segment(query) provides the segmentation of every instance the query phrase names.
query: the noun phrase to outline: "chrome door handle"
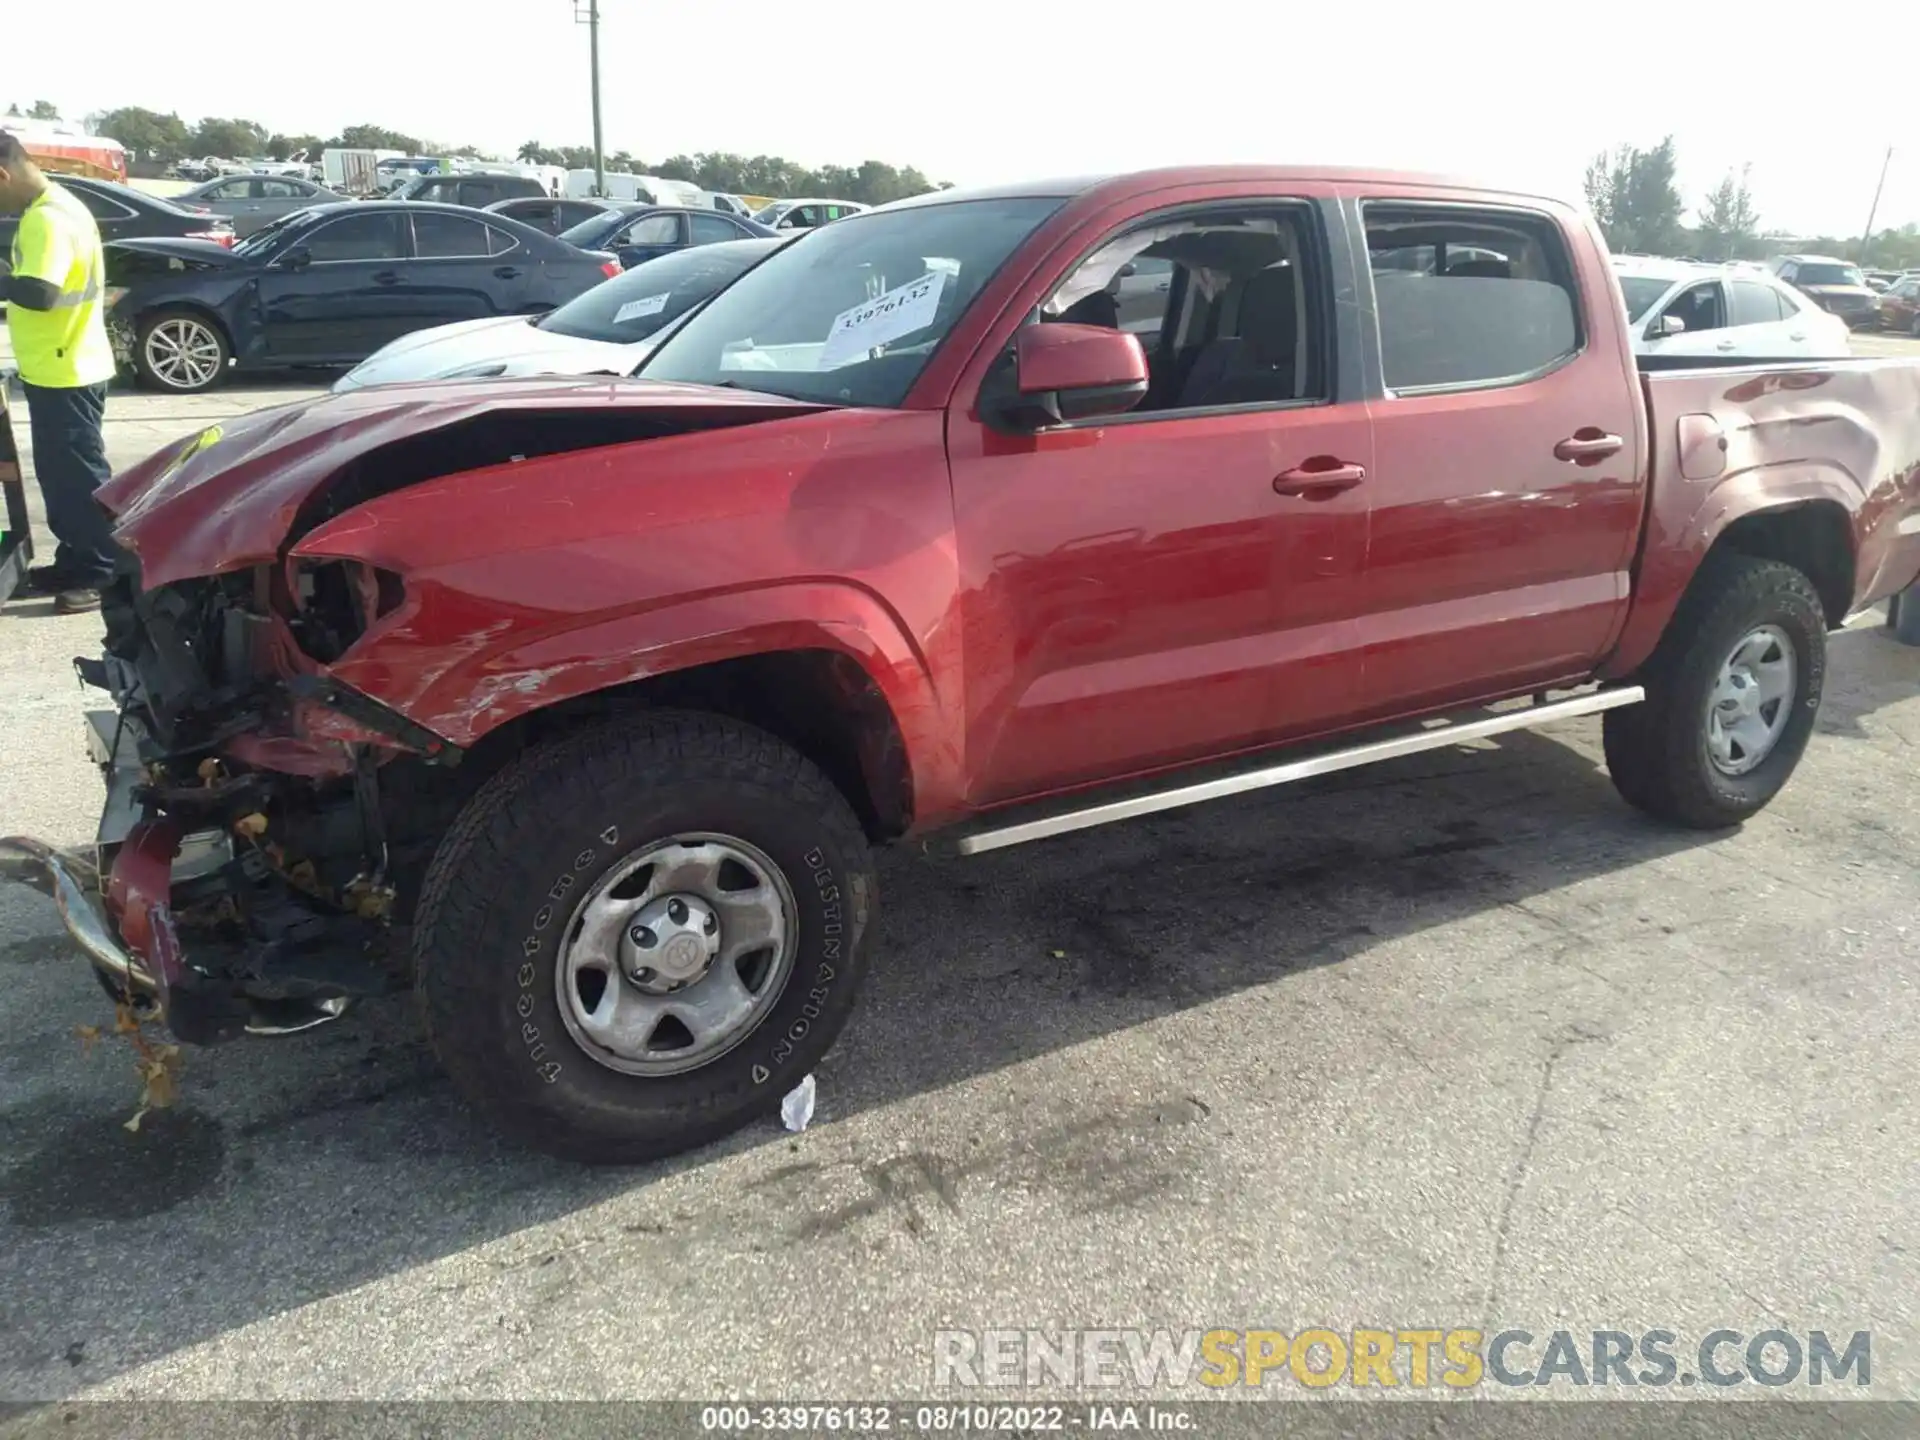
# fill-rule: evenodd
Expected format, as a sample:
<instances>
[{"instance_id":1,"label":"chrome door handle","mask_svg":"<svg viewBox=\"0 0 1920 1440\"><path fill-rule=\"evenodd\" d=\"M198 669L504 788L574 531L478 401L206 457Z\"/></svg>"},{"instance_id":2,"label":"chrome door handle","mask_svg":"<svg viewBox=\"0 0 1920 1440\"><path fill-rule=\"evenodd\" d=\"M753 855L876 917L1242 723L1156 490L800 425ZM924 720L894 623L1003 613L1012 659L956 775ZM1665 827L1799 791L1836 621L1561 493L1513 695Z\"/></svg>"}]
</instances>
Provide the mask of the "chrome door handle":
<instances>
[{"instance_id":1,"label":"chrome door handle","mask_svg":"<svg viewBox=\"0 0 1920 1440\"><path fill-rule=\"evenodd\" d=\"M1620 436L1584 429L1581 433L1558 442L1552 451L1557 459L1574 463L1591 463L1607 458L1617 453L1623 448L1624 442Z\"/></svg>"},{"instance_id":2,"label":"chrome door handle","mask_svg":"<svg viewBox=\"0 0 1920 1440\"><path fill-rule=\"evenodd\" d=\"M1366 469L1357 463L1337 462L1317 466L1312 462L1285 471L1274 478L1273 487L1276 494L1315 501L1330 499L1363 483L1366 477Z\"/></svg>"}]
</instances>

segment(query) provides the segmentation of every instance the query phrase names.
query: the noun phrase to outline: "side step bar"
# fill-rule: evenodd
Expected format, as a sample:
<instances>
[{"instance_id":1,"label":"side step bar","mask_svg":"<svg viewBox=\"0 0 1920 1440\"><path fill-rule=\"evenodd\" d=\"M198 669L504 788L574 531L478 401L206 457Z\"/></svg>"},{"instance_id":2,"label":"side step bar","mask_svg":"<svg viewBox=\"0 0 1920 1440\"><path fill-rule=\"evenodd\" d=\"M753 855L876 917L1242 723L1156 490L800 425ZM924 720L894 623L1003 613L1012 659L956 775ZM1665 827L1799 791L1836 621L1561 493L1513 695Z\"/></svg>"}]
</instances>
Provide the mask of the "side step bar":
<instances>
[{"instance_id":1,"label":"side step bar","mask_svg":"<svg viewBox=\"0 0 1920 1440\"><path fill-rule=\"evenodd\" d=\"M973 855L1119 821L1126 820L1484 738L1631 705L1645 700L1644 688L1636 685L1601 689L1564 700L1539 703L1469 721L1433 723L1420 730L1224 776L969 833L953 843L952 850L962 855Z\"/></svg>"}]
</instances>

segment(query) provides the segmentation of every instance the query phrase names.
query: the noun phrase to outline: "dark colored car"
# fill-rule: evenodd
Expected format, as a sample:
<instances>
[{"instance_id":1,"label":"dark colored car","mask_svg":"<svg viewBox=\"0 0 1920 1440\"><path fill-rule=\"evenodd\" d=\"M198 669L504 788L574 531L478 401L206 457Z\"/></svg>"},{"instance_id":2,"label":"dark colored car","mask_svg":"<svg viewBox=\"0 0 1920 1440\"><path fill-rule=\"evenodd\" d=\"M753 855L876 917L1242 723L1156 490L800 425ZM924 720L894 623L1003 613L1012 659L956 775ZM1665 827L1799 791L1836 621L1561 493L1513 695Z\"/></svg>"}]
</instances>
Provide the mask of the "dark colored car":
<instances>
[{"instance_id":1,"label":"dark colored car","mask_svg":"<svg viewBox=\"0 0 1920 1440\"><path fill-rule=\"evenodd\" d=\"M392 191L387 198L393 200L449 204L478 209L485 208L503 200L517 198L551 198L540 181L532 177L510 174L464 174L460 175L424 175L407 181Z\"/></svg>"},{"instance_id":2,"label":"dark colored car","mask_svg":"<svg viewBox=\"0 0 1920 1440\"><path fill-rule=\"evenodd\" d=\"M549 234L560 235L568 230L619 208L615 202L588 198L559 198L526 196L497 202L482 207L490 213L503 214Z\"/></svg>"},{"instance_id":3,"label":"dark colored car","mask_svg":"<svg viewBox=\"0 0 1920 1440\"><path fill-rule=\"evenodd\" d=\"M228 216L195 209L118 184L68 175L54 175L49 178L73 194L93 214L104 241L141 237L189 238L217 245L231 245L237 236ZM0 216L0 274L10 268L9 258L19 219L17 215Z\"/></svg>"},{"instance_id":4,"label":"dark colored car","mask_svg":"<svg viewBox=\"0 0 1920 1440\"><path fill-rule=\"evenodd\" d=\"M351 198L299 177L256 174L217 177L174 198L178 204L192 208L202 207L230 216L236 234L243 237L294 211Z\"/></svg>"},{"instance_id":5,"label":"dark colored car","mask_svg":"<svg viewBox=\"0 0 1920 1440\"><path fill-rule=\"evenodd\" d=\"M1820 255L1794 255L1780 258L1771 264L1777 275L1813 300L1820 308L1845 319L1851 329L1872 328L1880 323L1878 295L1867 283L1859 268L1847 261Z\"/></svg>"},{"instance_id":6,"label":"dark colored car","mask_svg":"<svg viewBox=\"0 0 1920 1440\"><path fill-rule=\"evenodd\" d=\"M1880 322L1883 329L1906 333L1920 339L1920 274L1910 273L1897 279L1881 298L1880 309Z\"/></svg>"},{"instance_id":7,"label":"dark colored car","mask_svg":"<svg viewBox=\"0 0 1920 1440\"><path fill-rule=\"evenodd\" d=\"M753 221L710 209L631 204L618 206L562 232L559 238L579 248L613 253L624 268L630 269L678 249L731 240L773 236L776 232Z\"/></svg>"},{"instance_id":8,"label":"dark colored car","mask_svg":"<svg viewBox=\"0 0 1920 1440\"><path fill-rule=\"evenodd\" d=\"M610 256L588 254L505 216L484 216L458 207L405 203L371 205L351 202L298 211L228 248L191 240L139 239L108 246L109 324L117 352L145 384L173 392L195 392L215 386L230 367L355 364L400 336L420 328L492 316L543 313L620 271Z\"/></svg>"}]
</instances>

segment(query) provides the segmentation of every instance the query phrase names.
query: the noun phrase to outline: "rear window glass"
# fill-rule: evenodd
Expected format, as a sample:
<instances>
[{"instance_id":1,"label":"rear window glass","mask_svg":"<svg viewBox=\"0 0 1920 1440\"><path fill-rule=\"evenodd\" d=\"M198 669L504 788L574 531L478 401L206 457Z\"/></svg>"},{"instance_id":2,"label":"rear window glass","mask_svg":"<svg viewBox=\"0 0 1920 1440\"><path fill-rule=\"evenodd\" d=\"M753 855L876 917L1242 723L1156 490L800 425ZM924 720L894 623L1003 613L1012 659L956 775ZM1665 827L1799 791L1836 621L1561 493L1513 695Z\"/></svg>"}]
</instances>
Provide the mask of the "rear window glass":
<instances>
[{"instance_id":1,"label":"rear window glass","mask_svg":"<svg viewBox=\"0 0 1920 1440\"><path fill-rule=\"evenodd\" d=\"M1367 205L1365 219L1370 254L1380 257L1373 273L1385 386L1393 390L1423 390L1517 383L1549 370L1579 350L1578 307L1570 263L1557 228L1548 218L1445 207Z\"/></svg>"}]
</instances>

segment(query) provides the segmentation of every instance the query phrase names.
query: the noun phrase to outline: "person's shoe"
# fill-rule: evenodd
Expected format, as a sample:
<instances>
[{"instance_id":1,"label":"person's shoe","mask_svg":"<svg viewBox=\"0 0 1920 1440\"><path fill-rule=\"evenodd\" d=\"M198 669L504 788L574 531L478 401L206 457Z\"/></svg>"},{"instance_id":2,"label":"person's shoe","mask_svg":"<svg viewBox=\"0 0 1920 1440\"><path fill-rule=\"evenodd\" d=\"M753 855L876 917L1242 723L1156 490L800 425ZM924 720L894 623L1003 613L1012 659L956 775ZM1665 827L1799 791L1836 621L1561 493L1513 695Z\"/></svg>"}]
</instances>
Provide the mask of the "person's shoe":
<instances>
[{"instance_id":1,"label":"person's shoe","mask_svg":"<svg viewBox=\"0 0 1920 1440\"><path fill-rule=\"evenodd\" d=\"M73 588L60 591L55 597L54 608L58 614L75 614L99 610L103 601L99 588Z\"/></svg>"}]
</instances>

